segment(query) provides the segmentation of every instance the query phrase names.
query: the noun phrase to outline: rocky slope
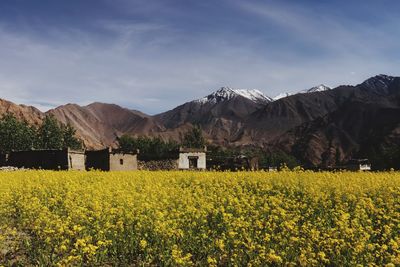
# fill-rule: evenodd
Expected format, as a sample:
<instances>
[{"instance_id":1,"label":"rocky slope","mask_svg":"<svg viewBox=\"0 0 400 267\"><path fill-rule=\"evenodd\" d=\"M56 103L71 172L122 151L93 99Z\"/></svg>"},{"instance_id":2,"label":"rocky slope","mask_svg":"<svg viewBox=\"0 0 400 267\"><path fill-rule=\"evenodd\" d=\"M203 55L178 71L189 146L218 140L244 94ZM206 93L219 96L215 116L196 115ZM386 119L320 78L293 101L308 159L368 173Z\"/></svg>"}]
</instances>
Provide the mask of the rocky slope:
<instances>
[{"instance_id":1,"label":"rocky slope","mask_svg":"<svg viewBox=\"0 0 400 267\"><path fill-rule=\"evenodd\" d=\"M155 116L156 120L168 129L173 129L180 130L182 127L187 128L187 126L196 124L202 127L207 137L211 142L223 145L227 145L232 144L241 139L243 135L245 122L249 115L271 102L273 100L256 90L234 89L223 87L217 91L203 98L189 102L179 106L172 110L159 114Z\"/></svg>"},{"instance_id":2,"label":"rocky slope","mask_svg":"<svg viewBox=\"0 0 400 267\"><path fill-rule=\"evenodd\" d=\"M207 138L210 142L224 146L243 145L253 145L262 146L272 150L281 150L294 155L308 166L332 166L353 157L369 155L373 152L400 143L400 78L378 75L356 86L342 86L332 89L322 85L274 100L256 90L222 88L203 98L185 103L172 110L153 116L137 111L124 108L113 104L95 103L85 106L70 104L61 106L43 113L33 107L17 105L5 100L0 100L0 115L9 112L33 124L38 124L46 114L52 114L63 123L69 123L76 128L78 137L82 139L88 148L98 148L115 144L115 138L123 134L159 136L177 140L195 124L201 125Z\"/></svg>"},{"instance_id":3,"label":"rocky slope","mask_svg":"<svg viewBox=\"0 0 400 267\"><path fill-rule=\"evenodd\" d=\"M14 114L15 117L21 120L24 120L31 124L35 124L35 125L39 124L42 120L44 116L44 115L41 111L34 107L30 106L22 105L18 105L6 100L2 99L0 99L0 115L2 115L8 113Z\"/></svg>"},{"instance_id":4,"label":"rocky slope","mask_svg":"<svg viewBox=\"0 0 400 267\"><path fill-rule=\"evenodd\" d=\"M367 80L363 83L354 87L342 87L334 91L336 96L341 95L341 91L347 92L346 96L342 96L342 101L337 102L337 108L319 117L292 128L278 137L269 145L274 148L279 148L297 157L308 166L334 166L342 163L353 157L371 157L372 152L381 150L387 147L400 145L400 78L396 78L380 75Z\"/></svg>"},{"instance_id":5,"label":"rocky slope","mask_svg":"<svg viewBox=\"0 0 400 267\"><path fill-rule=\"evenodd\" d=\"M75 127L77 131L77 135L82 139L88 148L98 148L111 145L115 145L115 139L123 134L142 135L147 135L153 132L159 132L164 129L150 116L140 112L123 108L117 105L101 103L96 102L86 106L81 106L74 104L69 104L50 110L45 114L53 114L57 119L63 123L68 123Z\"/></svg>"}]
</instances>

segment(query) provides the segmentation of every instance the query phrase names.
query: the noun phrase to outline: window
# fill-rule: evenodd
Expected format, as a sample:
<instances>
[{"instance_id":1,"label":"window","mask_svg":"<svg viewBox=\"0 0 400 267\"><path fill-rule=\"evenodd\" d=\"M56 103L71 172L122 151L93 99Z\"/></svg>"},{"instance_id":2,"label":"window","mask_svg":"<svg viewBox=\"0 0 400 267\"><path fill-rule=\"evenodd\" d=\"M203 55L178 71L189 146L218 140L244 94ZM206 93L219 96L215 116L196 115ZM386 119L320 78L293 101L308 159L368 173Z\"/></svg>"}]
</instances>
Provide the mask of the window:
<instances>
[{"instance_id":1,"label":"window","mask_svg":"<svg viewBox=\"0 0 400 267\"><path fill-rule=\"evenodd\" d=\"M120 165L123 165L123 159L120 159Z\"/></svg>"}]
</instances>

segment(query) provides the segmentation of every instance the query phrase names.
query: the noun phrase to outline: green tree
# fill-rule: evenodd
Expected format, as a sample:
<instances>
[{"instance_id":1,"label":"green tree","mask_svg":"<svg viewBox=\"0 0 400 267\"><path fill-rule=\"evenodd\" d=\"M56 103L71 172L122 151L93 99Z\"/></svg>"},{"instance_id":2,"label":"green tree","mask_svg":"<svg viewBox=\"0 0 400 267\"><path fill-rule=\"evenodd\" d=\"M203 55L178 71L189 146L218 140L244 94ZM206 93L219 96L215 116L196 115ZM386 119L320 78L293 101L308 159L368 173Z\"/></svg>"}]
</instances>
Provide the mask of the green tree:
<instances>
[{"instance_id":1,"label":"green tree","mask_svg":"<svg viewBox=\"0 0 400 267\"><path fill-rule=\"evenodd\" d=\"M63 131L60 126L59 123L54 116L50 115L47 115L44 119L41 126L40 126L38 130L39 138L39 144L41 149L62 149L63 147Z\"/></svg>"},{"instance_id":2,"label":"green tree","mask_svg":"<svg viewBox=\"0 0 400 267\"><path fill-rule=\"evenodd\" d=\"M182 141L182 145L185 147L190 148L202 148L204 147L206 143L202 133L202 130L200 126L196 125L190 130L190 131L185 134Z\"/></svg>"},{"instance_id":3,"label":"green tree","mask_svg":"<svg viewBox=\"0 0 400 267\"><path fill-rule=\"evenodd\" d=\"M299 161L293 156L289 155L282 151L276 151L272 153L267 153L262 156L261 159L260 165L264 168L266 168L270 166L279 167L283 165L285 165L291 169L300 165Z\"/></svg>"},{"instance_id":4,"label":"green tree","mask_svg":"<svg viewBox=\"0 0 400 267\"><path fill-rule=\"evenodd\" d=\"M66 148L76 149L78 150L83 148L83 146L82 141L75 137L76 131L76 130L73 126L68 123L67 125L62 125L63 139L63 147Z\"/></svg>"},{"instance_id":5,"label":"green tree","mask_svg":"<svg viewBox=\"0 0 400 267\"><path fill-rule=\"evenodd\" d=\"M36 148L37 144L37 133L35 127L31 126L25 121L19 121L13 114L7 113L1 118L0 123L0 150L3 152L9 152L13 150L26 150Z\"/></svg>"},{"instance_id":6,"label":"green tree","mask_svg":"<svg viewBox=\"0 0 400 267\"><path fill-rule=\"evenodd\" d=\"M136 151L137 149L140 151L138 157L141 160L154 160L167 159L171 157L172 155L179 147L178 143L174 141L165 141L159 137L153 137L155 138L147 137L133 137L128 135L124 135L116 139L118 143L120 151L129 152Z\"/></svg>"},{"instance_id":7,"label":"green tree","mask_svg":"<svg viewBox=\"0 0 400 267\"><path fill-rule=\"evenodd\" d=\"M39 149L61 149L65 148L82 149L82 142L75 137L76 130L69 124L65 125L61 124L53 115L47 115L44 119L41 125L38 129Z\"/></svg>"},{"instance_id":8,"label":"green tree","mask_svg":"<svg viewBox=\"0 0 400 267\"><path fill-rule=\"evenodd\" d=\"M139 148L138 142L137 138L135 138L125 134L118 138L117 137L118 146L119 144L119 149L124 152L130 152L134 151Z\"/></svg>"}]
</instances>

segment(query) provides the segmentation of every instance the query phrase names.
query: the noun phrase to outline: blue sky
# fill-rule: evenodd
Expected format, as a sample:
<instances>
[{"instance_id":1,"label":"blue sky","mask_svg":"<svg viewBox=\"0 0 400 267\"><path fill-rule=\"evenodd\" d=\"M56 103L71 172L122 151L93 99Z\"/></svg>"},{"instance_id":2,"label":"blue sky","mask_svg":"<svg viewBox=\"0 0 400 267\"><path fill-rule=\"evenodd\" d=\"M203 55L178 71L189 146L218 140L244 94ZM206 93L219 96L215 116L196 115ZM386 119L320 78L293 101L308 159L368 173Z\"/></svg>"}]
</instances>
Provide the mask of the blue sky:
<instances>
[{"instance_id":1,"label":"blue sky","mask_svg":"<svg viewBox=\"0 0 400 267\"><path fill-rule=\"evenodd\" d=\"M168 110L183 102L202 97L222 86L257 89L272 97L282 92L292 92L308 88L322 83L333 87L342 84L356 84L371 76L381 73L398 76L400 67L400 1L394 0L333 1L301 0L258 1L247 0L70 0L1 0L0 5L0 97L19 103L34 105L44 110L66 103L87 104L96 101L113 103L152 114Z\"/></svg>"}]
</instances>

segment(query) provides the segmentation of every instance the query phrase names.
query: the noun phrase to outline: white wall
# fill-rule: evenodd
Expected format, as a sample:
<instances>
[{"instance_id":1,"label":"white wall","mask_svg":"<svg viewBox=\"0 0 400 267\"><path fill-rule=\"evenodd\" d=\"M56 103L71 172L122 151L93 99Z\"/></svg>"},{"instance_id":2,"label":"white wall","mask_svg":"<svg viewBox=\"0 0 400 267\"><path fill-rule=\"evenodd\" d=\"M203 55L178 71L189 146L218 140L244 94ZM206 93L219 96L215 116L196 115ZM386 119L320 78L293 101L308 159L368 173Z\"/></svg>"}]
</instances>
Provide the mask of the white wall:
<instances>
[{"instance_id":1,"label":"white wall","mask_svg":"<svg viewBox=\"0 0 400 267\"><path fill-rule=\"evenodd\" d=\"M73 170L85 170L85 154L83 153L67 153L68 161L68 169Z\"/></svg>"},{"instance_id":2,"label":"white wall","mask_svg":"<svg viewBox=\"0 0 400 267\"><path fill-rule=\"evenodd\" d=\"M137 155L127 154L122 154L116 153L114 154L110 153L110 171L124 171L137 170ZM120 162L121 158L123 160L123 164L121 166Z\"/></svg>"},{"instance_id":3,"label":"white wall","mask_svg":"<svg viewBox=\"0 0 400 267\"><path fill-rule=\"evenodd\" d=\"M180 169L189 169L189 157L198 157L198 161L197 163L198 169L206 169L206 153L202 152L191 152L187 153L181 153L179 154L178 167Z\"/></svg>"}]
</instances>

